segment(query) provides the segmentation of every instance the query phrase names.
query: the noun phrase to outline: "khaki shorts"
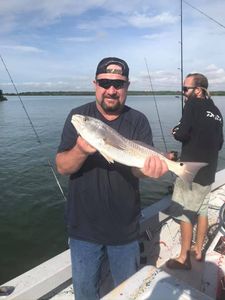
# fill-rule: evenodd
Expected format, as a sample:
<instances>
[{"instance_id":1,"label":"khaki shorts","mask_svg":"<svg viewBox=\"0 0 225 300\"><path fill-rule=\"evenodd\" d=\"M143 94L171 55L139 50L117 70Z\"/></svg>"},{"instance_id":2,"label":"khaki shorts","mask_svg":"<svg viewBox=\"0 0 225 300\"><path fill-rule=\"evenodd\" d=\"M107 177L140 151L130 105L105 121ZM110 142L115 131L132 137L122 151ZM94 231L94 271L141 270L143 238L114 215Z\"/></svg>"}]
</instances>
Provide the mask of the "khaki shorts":
<instances>
[{"instance_id":1,"label":"khaki shorts","mask_svg":"<svg viewBox=\"0 0 225 300\"><path fill-rule=\"evenodd\" d=\"M195 222L197 216L199 215L203 216L207 216L208 212L208 205L210 194L211 189L211 185L205 186L198 184L193 182L191 190L188 184L184 182L178 177L175 182L173 195L172 196L172 201L171 205L168 210L170 215L176 219L182 221L193 223Z\"/></svg>"}]
</instances>

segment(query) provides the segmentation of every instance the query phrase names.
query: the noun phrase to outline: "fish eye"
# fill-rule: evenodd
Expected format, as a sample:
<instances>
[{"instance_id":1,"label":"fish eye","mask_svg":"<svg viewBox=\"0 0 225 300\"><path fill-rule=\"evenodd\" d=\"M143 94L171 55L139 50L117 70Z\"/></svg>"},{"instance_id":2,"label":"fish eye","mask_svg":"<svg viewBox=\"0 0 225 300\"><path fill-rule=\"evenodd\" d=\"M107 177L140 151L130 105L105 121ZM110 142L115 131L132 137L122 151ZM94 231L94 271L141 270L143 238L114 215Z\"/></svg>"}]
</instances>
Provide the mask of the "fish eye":
<instances>
[{"instance_id":1,"label":"fish eye","mask_svg":"<svg viewBox=\"0 0 225 300\"><path fill-rule=\"evenodd\" d=\"M183 166L185 164L181 163L180 162L180 166Z\"/></svg>"}]
</instances>

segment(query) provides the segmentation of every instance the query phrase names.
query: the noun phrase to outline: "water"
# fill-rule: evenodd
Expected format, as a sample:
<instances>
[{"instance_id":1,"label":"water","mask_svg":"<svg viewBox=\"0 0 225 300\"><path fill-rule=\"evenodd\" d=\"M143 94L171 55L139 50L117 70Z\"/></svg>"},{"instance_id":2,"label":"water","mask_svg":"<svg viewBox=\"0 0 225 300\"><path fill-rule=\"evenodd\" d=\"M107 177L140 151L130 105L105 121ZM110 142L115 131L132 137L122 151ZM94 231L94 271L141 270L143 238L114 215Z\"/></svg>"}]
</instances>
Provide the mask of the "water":
<instances>
[{"instance_id":1,"label":"water","mask_svg":"<svg viewBox=\"0 0 225 300\"><path fill-rule=\"evenodd\" d=\"M48 164L48 158L54 166L54 159L64 122L67 115L72 108L94 99L94 97L87 96L77 97L72 96L48 97L29 96L22 99L41 141L39 145L18 97L8 97L9 101L0 103L0 186L1 190L0 197L0 284L5 282L59 253L67 248L67 238L65 233L64 216L64 202ZM172 128L180 119L181 109L180 100L172 96L160 96L156 99L168 150L180 150L180 144L173 139L170 133ZM164 152L164 146L154 102L151 97L141 96L133 96L127 98L127 104L145 113L149 119L153 132L155 146ZM141 187L142 206L146 206L155 199L159 199L163 194L167 193L167 187L173 180L172 175L166 175L160 180L142 180ZM215 97L214 100L223 113L225 112L225 97ZM221 151L218 169L225 168L225 150ZM57 176L66 194L67 188L67 177Z\"/></svg>"}]
</instances>

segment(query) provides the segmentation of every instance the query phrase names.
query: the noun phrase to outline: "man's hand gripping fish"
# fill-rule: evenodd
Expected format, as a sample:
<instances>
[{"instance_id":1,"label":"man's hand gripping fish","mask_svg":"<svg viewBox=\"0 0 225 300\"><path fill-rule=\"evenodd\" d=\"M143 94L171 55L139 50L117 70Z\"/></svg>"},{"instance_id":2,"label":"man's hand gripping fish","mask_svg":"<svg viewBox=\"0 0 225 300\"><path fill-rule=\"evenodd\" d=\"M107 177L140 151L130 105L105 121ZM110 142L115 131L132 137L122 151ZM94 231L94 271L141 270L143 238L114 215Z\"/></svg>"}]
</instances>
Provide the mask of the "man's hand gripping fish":
<instances>
[{"instance_id":1,"label":"man's hand gripping fish","mask_svg":"<svg viewBox=\"0 0 225 300\"><path fill-rule=\"evenodd\" d=\"M190 184L193 180L199 169L207 165L207 163L201 162L175 162L169 159L152 147L128 139L120 135L118 132L101 121L92 117L75 114L72 118L71 122L83 139L84 139L92 146L102 154L109 163L113 163L115 161L128 166L140 168L143 168L146 158L150 156L157 156L166 162L168 169L177 175L184 181Z\"/></svg>"}]
</instances>

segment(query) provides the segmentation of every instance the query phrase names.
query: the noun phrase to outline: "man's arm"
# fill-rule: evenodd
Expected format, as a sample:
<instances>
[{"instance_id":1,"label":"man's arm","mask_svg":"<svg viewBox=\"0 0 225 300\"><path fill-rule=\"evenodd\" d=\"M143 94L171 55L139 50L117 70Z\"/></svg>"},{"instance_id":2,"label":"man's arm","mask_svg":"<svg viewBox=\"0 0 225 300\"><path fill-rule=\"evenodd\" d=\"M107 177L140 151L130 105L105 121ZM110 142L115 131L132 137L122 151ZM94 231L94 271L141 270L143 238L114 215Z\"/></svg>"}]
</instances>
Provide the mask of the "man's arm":
<instances>
[{"instance_id":1,"label":"man's arm","mask_svg":"<svg viewBox=\"0 0 225 300\"><path fill-rule=\"evenodd\" d=\"M187 102L185 105L183 115L179 123L172 129L172 133L175 139L182 142L187 141L189 140L191 132L192 127L193 119L192 105L191 104Z\"/></svg>"},{"instance_id":2,"label":"man's arm","mask_svg":"<svg viewBox=\"0 0 225 300\"><path fill-rule=\"evenodd\" d=\"M96 149L89 145L83 138L79 136L75 145L73 148L67 151L61 152L56 155L56 164L58 172L63 175L69 175L78 171L81 167L89 155L90 155L96 152Z\"/></svg>"}]
</instances>

